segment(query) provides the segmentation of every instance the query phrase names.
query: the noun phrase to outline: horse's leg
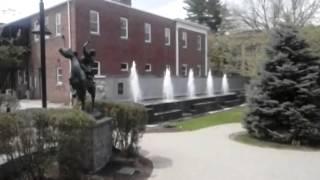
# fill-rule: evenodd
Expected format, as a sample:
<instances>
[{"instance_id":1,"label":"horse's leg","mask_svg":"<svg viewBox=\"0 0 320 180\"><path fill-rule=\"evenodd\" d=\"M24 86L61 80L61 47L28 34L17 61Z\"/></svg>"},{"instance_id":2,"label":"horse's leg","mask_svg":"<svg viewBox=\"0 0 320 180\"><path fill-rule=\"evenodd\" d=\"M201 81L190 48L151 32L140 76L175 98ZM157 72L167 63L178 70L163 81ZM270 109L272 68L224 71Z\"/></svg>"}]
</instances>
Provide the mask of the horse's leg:
<instances>
[{"instance_id":1,"label":"horse's leg","mask_svg":"<svg viewBox=\"0 0 320 180\"><path fill-rule=\"evenodd\" d=\"M92 112L94 109L95 103L96 89L94 84L90 84L88 88L88 91L91 96L91 100L92 104L91 106L92 108Z\"/></svg>"}]
</instances>

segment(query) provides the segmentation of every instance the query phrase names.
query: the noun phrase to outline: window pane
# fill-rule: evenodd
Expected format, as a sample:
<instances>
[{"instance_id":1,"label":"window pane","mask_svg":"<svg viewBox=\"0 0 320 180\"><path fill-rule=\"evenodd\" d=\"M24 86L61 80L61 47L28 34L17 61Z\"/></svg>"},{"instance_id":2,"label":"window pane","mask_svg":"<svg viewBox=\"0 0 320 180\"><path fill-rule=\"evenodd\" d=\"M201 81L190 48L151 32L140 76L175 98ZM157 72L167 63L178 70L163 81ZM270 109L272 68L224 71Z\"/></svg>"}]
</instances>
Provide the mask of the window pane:
<instances>
[{"instance_id":1,"label":"window pane","mask_svg":"<svg viewBox=\"0 0 320 180\"><path fill-rule=\"evenodd\" d=\"M99 32L99 13L95 11L90 11L90 31L91 33L95 33L98 34Z\"/></svg>"},{"instance_id":2,"label":"window pane","mask_svg":"<svg viewBox=\"0 0 320 180\"><path fill-rule=\"evenodd\" d=\"M125 18L120 18L120 22L121 24L120 31L121 29L120 34L121 38L128 38L128 20Z\"/></svg>"},{"instance_id":3,"label":"window pane","mask_svg":"<svg viewBox=\"0 0 320 180\"><path fill-rule=\"evenodd\" d=\"M122 83L118 83L118 95L123 95L124 91L124 84Z\"/></svg>"}]
</instances>

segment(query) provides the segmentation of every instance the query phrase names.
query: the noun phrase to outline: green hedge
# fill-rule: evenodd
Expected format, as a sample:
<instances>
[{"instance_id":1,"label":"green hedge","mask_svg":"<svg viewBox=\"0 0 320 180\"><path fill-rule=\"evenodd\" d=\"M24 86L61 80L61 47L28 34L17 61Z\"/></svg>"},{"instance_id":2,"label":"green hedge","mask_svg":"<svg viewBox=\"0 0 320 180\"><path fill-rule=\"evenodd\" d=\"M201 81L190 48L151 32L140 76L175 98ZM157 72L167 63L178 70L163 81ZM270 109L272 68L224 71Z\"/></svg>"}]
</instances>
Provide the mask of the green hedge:
<instances>
[{"instance_id":1,"label":"green hedge","mask_svg":"<svg viewBox=\"0 0 320 180\"><path fill-rule=\"evenodd\" d=\"M130 156L138 154L138 146L139 140L143 135L145 131L146 124L148 123L148 115L145 107L139 104L133 103L127 103L105 102L98 102L95 107L105 115L103 116L108 116L113 118L113 144L114 148L119 149L123 153Z\"/></svg>"},{"instance_id":2,"label":"green hedge","mask_svg":"<svg viewBox=\"0 0 320 180\"><path fill-rule=\"evenodd\" d=\"M11 163L10 164L16 171L1 177L1 172L0 175L0 179L11 179L10 175L15 175L19 174L24 179L42 179L48 166L49 165L59 157L59 161L68 162L63 164L63 167L73 173L80 172L79 168L74 166L80 156L81 149L74 148L83 143L81 133L83 133L85 129L92 125L95 122L86 114L76 110L67 110L63 109L59 110L29 109L30 110L19 111L15 113L8 113L0 114L0 146L1 152ZM66 146L74 149L67 150Z\"/></svg>"}]
</instances>

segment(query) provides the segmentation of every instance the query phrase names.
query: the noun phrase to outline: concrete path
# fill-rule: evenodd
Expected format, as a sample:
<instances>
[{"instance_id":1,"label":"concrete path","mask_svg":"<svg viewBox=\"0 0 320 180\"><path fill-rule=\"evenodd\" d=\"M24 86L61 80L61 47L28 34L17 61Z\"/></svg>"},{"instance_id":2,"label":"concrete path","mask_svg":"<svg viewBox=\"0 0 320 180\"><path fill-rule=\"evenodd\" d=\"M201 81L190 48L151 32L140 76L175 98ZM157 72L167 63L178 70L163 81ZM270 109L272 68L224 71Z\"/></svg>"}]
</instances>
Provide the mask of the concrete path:
<instances>
[{"instance_id":1,"label":"concrete path","mask_svg":"<svg viewBox=\"0 0 320 180\"><path fill-rule=\"evenodd\" d=\"M171 133L145 134L141 144L143 154L153 161L154 165L154 170L150 180L320 180L320 151L305 151L264 148L242 144L229 139L229 135L243 130L239 124L231 124L229 125L224 125L193 132Z\"/></svg>"},{"instance_id":2,"label":"concrete path","mask_svg":"<svg viewBox=\"0 0 320 180\"><path fill-rule=\"evenodd\" d=\"M19 103L19 109L24 109L41 108L42 106L42 101L40 100L20 100ZM53 103L48 102L48 104L47 102L48 108L65 108L68 107L63 104L59 104Z\"/></svg>"}]
</instances>

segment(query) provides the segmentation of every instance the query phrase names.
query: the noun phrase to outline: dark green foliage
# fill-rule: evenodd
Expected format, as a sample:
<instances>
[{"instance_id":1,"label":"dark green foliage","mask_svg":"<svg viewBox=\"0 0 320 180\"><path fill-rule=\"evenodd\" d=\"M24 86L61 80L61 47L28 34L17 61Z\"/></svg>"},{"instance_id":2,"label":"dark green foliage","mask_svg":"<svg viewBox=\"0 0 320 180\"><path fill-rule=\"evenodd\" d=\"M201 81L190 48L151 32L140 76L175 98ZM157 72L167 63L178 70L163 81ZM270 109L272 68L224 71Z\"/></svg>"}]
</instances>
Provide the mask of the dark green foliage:
<instances>
[{"instance_id":1,"label":"dark green foliage","mask_svg":"<svg viewBox=\"0 0 320 180\"><path fill-rule=\"evenodd\" d=\"M79 148L79 144L83 145L83 137L80 135L85 131L84 129L90 126L93 122L93 120L85 114L79 111L73 110L55 110L33 109L23 111L19 111L15 113L6 113L0 114L0 154L4 155L10 163L10 173L5 173L7 177L0 177L12 179L18 176L25 180L32 180L43 179L46 173L48 166L55 160L57 155L63 163L61 167L68 169L68 173L72 172L74 176L82 170L78 168L78 159L82 157L80 155L82 149ZM64 173L61 177L65 177Z\"/></svg>"},{"instance_id":2,"label":"dark green foliage","mask_svg":"<svg viewBox=\"0 0 320 180\"><path fill-rule=\"evenodd\" d=\"M19 46L17 46L10 42L5 40L0 39L0 69L3 68L16 68L21 65L22 62L24 58L25 58L28 51L25 47Z\"/></svg>"},{"instance_id":3,"label":"dark green foliage","mask_svg":"<svg viewBox=\"0 0 320 180\"><path fill-rule=\"evenodd\" d=\"M113 118L113 143L114 147L118 149L123 153L127 155L137 155L138 151L138 146L139 140L142 136L145 130L145 127L148 121L148 117L146 109L142 106L138 104L130 103L97 103L97 108L103 111L105 115Z\"/></svg>"},{"instance_id":4,"label":"dark green foliage","mask_svg":"<svg viewBox=\"0 0 320 180\"><path fill-rule=\"evenodd\" d=\"M268 60L265 64L261 72L260 79L252 83L248 97L249 108L249 112L244 121L244 126L250 134L258 138L284 143L297 144L309 144L313 145L320 144L320 85L320 69L319 58L312 53L307 43L299 37L298 32L295 28L288 25L281 25L280 28L275 29L272 35L272 42L270 46L267 50L267 54Z\"/></svg>"},{"instance_id":5,"label":"dark green foliage","mask_svg":"<svg viewBox=\"0 0 320 180\"><path fill-rule=\"evenodd\" d=\"M209 26L212 31L214 32L218 32L223 20L223 15L225 11L226 13L226 8L222 6L220 0L185 0L187 7L185 7L188 13L188 19L195 22Z\"/></svg>"}]
</instances>

